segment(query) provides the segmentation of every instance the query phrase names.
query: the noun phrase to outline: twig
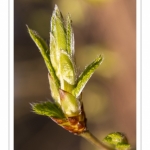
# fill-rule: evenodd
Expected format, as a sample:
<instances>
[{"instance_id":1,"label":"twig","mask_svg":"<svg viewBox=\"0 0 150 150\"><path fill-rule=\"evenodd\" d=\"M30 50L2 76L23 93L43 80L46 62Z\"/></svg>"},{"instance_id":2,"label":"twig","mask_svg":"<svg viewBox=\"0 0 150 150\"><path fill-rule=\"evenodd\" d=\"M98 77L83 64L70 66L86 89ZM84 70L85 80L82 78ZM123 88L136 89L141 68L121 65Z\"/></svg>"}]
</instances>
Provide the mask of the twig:
<instances>
[{"instance_id":1,"label":"twig","mask_svg":"<svg viewBox=\"0 0 150 150\"><path fill-rule=\"evenodd\" d=\"M86 131L81 133L80 136L81 136L91 143L95 146L96 146L101 150L115 150L105 145L99 140L89 131L88 130Z\"/></svg>"}]
</instances>

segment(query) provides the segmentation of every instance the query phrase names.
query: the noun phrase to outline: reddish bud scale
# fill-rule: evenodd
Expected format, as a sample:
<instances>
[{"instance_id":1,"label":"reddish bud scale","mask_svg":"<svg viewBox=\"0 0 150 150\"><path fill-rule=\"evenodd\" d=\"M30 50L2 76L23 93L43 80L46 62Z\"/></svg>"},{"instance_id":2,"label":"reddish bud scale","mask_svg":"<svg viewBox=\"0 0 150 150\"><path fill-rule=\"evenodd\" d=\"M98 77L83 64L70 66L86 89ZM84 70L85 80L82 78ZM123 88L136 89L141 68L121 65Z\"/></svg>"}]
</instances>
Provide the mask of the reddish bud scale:
<instances>
[{"instance_id":1,"label":"reddish bud scale","mask_svg":"<svg viewBox=\"0 0 150 150\"><path fill-rule=\"evenodd\" d=\"M79 122L79 120L78 116L74 117L68 117L68 122L69 120L70 124L75 125Z\"/></svg>"},{"instance_id":2,"label":"reddish bud scale","mask_svg":"<svg viewBox=\"0 0 150 150\"><path fill-rule=\"evenodd\" d=\"M51 118L52 120L62 127L70 132L75 134L79 134L85 131L86 131L87 127L86 129L86 119L85 114L83 108L83 104L82 106L82 111L80 115L79 116L64 118L66 119L60 119L52 117Z\"/></svg>"}]
</instances>

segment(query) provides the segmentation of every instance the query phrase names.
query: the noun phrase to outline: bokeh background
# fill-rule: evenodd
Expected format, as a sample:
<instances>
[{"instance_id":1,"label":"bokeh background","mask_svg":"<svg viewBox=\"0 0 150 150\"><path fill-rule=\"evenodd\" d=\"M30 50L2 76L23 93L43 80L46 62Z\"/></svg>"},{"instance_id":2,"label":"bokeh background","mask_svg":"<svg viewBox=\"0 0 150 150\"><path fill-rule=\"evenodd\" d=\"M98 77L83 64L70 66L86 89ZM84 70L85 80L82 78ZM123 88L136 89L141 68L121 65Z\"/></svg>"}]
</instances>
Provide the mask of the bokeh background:
<instances>
[{"instance_id":1,"label":"bokeh background","mask_svg":"<svg viewBox=\"0 0 150 150\"><path fill-rule=\"evenodd\" d=\"M47 75L47 70L43 60L37 48L27 33L26 24L32 29L36 30L47 42L49 42L50 18L55 4L57 4L64 17L70 12L73 22L73 27L75 35L75 41L76 59L79 72L83 70L85 66L89 64L94 58L100 54L104 55L104 61L94 74L85 88L83 92L83 101L88 121L88 128L101 140L109 133L117 131L125 133L133 149L136 149L136 42L136 0L31 0L14 0L14 150L97 150L96 148L85 140L68 132L57 125L49 118L33 114L29 103L43 101L51 99Z\"/></svg>"}]
</instances>

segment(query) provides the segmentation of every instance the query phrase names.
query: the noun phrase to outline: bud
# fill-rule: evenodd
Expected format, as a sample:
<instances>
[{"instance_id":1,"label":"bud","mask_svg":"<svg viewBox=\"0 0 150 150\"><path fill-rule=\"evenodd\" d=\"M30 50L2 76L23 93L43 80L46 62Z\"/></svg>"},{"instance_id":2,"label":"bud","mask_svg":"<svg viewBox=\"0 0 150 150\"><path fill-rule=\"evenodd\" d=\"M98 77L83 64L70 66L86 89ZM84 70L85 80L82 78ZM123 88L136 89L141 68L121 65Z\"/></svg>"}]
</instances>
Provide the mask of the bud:
<instances>
[{"instance_id":1,"label":"bud","mask_svg":"<svg viewBox=\"0 0 150 150\"><path fill-rule=\"evenodd\" d=\"M60 93L61 105L63 111L67 117L71 117L80 115L81 113L81 105L79 100L77 99L71 94L67 92L60 89L59 92Z\"/></svg>"},{"instance_id":2,"label":"bud","mask_svg":"<svg viewBox=\"0 0 150 150\"><path fill-rule=\"evenodd\" d=\"M72 30L70 17L68 17L67 22L67 26L65 27L64 21L62 15L57 6L56 4L53 13L51 20L51 24L50 41L50 58L53 66L55 70L57 76L60 80L61 84L61 89L63 89L65 90L64 84L64 80L68 83L74 86L76 78L75 71L77 69L73 68L75 67L73 60L74 55L73 57L74 44L73 46L74 41L73 34Z\"/></svg>"},{"instance_id":3,"label":"bud","mask_svg":"<svg viewBox=\"0 0 150 150\"><path fill-rule=\"evenodd\" d=\"M88 65L82 73L78 77L77 74L74 55L75 52L74 47L74 35L72 27L70 15L68 15L65 22L62 15L56 4L52 15L51 20L50 43L48 47L46 42L40 37L38 33L32 30L28 27L28 31L31 37L35 43L38 47L41 53L47 67L48 71L48 77L50 86L51 94L55 102L48 102L36 104L33 104L32 107L35 113L48 116L59 125L70 132L75 134L79 134L86 131L86 120L85 113L83 107L83 103L81 102L81 98L82 91L88 81L96 69L102 61L102 57L98 56L92 63Z\"/></svg>"}]
</instances>

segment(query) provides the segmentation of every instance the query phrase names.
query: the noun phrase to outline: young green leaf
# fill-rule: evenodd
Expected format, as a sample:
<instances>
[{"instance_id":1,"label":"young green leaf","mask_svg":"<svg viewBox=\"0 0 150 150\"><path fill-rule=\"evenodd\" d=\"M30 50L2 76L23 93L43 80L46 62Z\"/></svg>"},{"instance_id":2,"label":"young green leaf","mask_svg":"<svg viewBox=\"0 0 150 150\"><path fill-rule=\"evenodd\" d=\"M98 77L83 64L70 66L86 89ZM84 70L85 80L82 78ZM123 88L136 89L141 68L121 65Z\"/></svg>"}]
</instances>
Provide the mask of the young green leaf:
<instances>
[{"instance_id":1,"label":"young green leaf","mask_svg":"<svg viewBox=\"0 0 150 150\"><path fill-rule=\"evenodd\" d=\"M51 95L57 104L58 103L60 106L60 98L59 93L59 89L53 79L51 75L49 73L48 76L49 82L51 93Z\"/></svg>"},{"instance_id":2,"label":"young green leaf","mask_svg":"<svg viewBox=\"0 0 150 150\"><path fill-rule=\"evenodd\" d=\"M60 59L60 78L62 78L70 84L73 85L75 84L76 77L75 72L74 66L72 61L70 57L66 52L67 51L61 50Z\"/></svg>"},{"instance_id":3,"label":"young green leaf","mask_svg":"<svg viewBox=\"0 0 150 150\"><path fill-rule=\"evenodd\" d=\"M48 101L40 103L35 103L31 104L33 111L37 114L46 116L51 117L59 118L61 119L65 118L65 116L60 107L57 107L59 106L55 103L49 102L51 101Z\"/></svg>"},{"instance_id":4,"label":"young green leaf","mask_svg":"<svg viewBox=\"0 0 150 150\"><path fill-rule=\"evenodd\" d=\"M56 41L52 33L50 31L50 59L53 67L56 73L58 72L59 68L59 60L60 50L57 49ZM59 75L57 74L56 74L57 76Z\"/></svg>"},{"instance_id":5,"label":"young green leaf","mask_svg":"<svg viewBox=\"0 0 150 150\"><path fill-rule=\"evenodd\" d=\"M40 36L36 31L32 30L27 26L28 31L30 36L35 43L38 48L40 51L40 52L42 55L44 59L44 60L48 62L49 60L49 49L47 43L43 40L44 39L40 37Z\"/></svg>"},{"instance_id":6,"label":"young green leaf","mask_svg":"<svg viewBox=\"0 0 150 150\"><path fill-rule=\"evenodd\" d=\"M75 88L72 93L74 95L76 96L74 97L78 97L81 93L86 84L94 72L98 67L102 61L102 56L100 55L99 57L94 60L91 64L89 64L81 74L78 79L77 84Z\"/></svg>"},{"instance_id":7,"label":"young green leaf","mask_svg":"<svg viewBox=\"0 0 150 150\"><path fill-rule=\"evenodd\" d=\"M72 22L70 16L71 15L68 15L66 21L66 27L67 41L67 50L68 54L72 57L74 56L74 35L72 27Z\"/></svg>"},{"instance_id":8,"label":"young green leaf","mask_svg":"<svg viewBox=\"0 0 150 150\"><path fill-rule=\"evenodd\" d=\"M57 87L61 86L59 85L59 81L56 75L55 76L55 72L51 63L49 56L49 49L47 44L46 43L40 36L36 31L32 30L27 26L28 31L30 36L37 46L40 51L41 54L44 60L46 65L49 72L53 78L55 83L56 83Z\"/></svg>"},{"instance_id":9,"label":"young green leaf","mask_svg":"<svg viewBox=\"0 0 150 150\"><path fill-rule=\"evenodd\" d=\"M119 132L113 132L115 133L111 133L104 138L104 142L109 143L107 144L111 144L115 146L118 144L127 144L128 142L126 137L124 137L126 136Z\"/></svg>"},{"instance_id":10,"label":"young green leaf","mask_svg":"<svg viewBox=\"0 0 150 150\"><path fill-rule=\"evenodd\" d=\"M66 41L66 32L64 26L63 18L61 12L59 10L57 5L56 4L51 18L51 32L56 40L58 50L64 49L62 50L67 50Z\"/></svg>"}]
</instances>

